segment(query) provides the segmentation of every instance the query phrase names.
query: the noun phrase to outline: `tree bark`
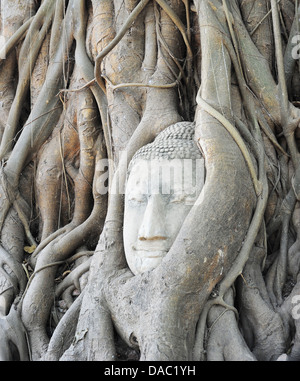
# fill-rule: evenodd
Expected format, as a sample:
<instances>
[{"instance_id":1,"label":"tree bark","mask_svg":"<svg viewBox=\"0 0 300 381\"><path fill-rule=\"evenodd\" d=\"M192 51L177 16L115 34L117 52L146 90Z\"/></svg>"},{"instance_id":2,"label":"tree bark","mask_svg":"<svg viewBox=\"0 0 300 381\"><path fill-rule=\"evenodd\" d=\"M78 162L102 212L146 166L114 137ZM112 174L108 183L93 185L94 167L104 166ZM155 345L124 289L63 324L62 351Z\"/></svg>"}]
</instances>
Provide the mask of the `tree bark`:
<instances>
[{"instance_id":1,"label":"tree bark","mask_svg":"<svg viewBox=\"0 0 300 381\"><path fill-rule=\"evenodd\" d=\"M1 2L2 33L6 42L4 58L0 58L0 156L1 160L0 183L0 360L71 360L210 361L299 359L299 342L297 307L299 264L299 122L299 73L294 41L299 32L299 3L291 0L282 1L174 0L80 0L10 1ZM195 123L195 142L205 161L205 184L169 251L156 269L134 276L126 262L123 239L124 197L128 164L138 149L153 141L166 127L181 121Z\"/></svg>"}]
</instances>

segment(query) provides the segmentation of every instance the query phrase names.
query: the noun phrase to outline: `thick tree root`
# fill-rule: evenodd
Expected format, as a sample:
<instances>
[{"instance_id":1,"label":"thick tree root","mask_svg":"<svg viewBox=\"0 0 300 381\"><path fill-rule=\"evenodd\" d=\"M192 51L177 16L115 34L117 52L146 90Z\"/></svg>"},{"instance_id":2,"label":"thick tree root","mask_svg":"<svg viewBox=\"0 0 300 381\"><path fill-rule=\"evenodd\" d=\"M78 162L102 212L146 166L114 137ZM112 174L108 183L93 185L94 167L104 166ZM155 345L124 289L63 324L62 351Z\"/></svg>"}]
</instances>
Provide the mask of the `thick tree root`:
<instances>
[{"instance_id":1,"label":"thick tree root","mask_svg":"<svg viewBox=\"0 0 300 381\"><path fill-rule=\"evenodd\" d=\"M1 337L0 348L0 361L10 361L15 360L28 361L30 358L30 351L28 343L27 334L17 309L12 308L7 316L4 317L0 316L0 333Z\"/></svg>"},{"instance_id":2,"label":"thick tree root","mask_svg":"<svg viewBox=\"0 0 300 381\"><path fill-rule=\"evenodd\" d=\"M293 38L299 28L299 2L271 0L271 11L264 1L198 0L193 7L188 0L91 0L45 0L41 3L30 0L26 11L20 12L3 33L10 38L6 46L7 60L1 60L0 87L3 103L0 113L0 232L0 360L117 360L119 339L143 360L223 360L300 360L300 327L298 310L300 255L299 230L300 171L297 142L300 114L297 106L299 80L292 81L297 61L292 60ZM196 120L196 141L205 158L206 182L200 197L192 209L162 266L139 276L132 276L125 259L122 232L127 165L137 150L154 139L165 127L183 120ZM282 48L282 33L286 38L286 52ZM109 183L105 183L107 163L108 156ZM272 71L274 54L276 58L276 73ZM31 16L35 5L38 13Z\"/></svg>"},{"instance_id":3,"label":"thick tree root","mask_svg":"<svg viewBox=\"0 0 300 381\"><path fill-rule=\"evenodd\" d=\"M206 337L206 355L205 357L207 361L255 361L256 359L255 355L251 352L244 339L238 326L238 323L236 315L230 308L223 307L216 305L211 308L209 312L207 321L208 327ZM229 290L223 299L229 306L233 305L234 298L234 294L233 290Z\"/></svg>"}]
</instances>

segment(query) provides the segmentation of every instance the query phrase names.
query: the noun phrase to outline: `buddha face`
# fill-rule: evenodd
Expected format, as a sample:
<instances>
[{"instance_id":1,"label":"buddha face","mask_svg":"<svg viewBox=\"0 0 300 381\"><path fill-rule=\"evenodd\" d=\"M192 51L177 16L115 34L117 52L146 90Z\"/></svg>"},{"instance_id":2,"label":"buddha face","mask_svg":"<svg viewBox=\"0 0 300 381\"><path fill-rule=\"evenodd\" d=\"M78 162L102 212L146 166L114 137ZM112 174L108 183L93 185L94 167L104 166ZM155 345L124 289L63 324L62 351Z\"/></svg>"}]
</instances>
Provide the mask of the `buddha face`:
<instances>
[{"instance_id":1,"label":"buddha face","mask_svg":"<svg viewBox=\"0 0 300 381\"><path fill-rule=\"evenodd\" d=\"M204 160L180 159L169 159L152 160L138 159L132 166L127 182L125 194L124 229L123 228L125 254L129 268L135 275L153 269L158 266L171 247L187 215L200 193L204 183Z\"/></svg>"}]
</instances>

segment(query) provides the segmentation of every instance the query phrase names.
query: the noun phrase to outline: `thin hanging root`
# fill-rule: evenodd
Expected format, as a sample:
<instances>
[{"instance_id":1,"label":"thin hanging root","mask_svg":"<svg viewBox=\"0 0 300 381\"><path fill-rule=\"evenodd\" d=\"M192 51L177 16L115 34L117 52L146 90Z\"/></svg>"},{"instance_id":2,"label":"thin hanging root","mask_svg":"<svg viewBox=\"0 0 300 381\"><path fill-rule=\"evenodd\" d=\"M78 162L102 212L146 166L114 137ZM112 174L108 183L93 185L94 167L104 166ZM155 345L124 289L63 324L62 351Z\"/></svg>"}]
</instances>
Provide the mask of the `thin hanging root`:
<instances>
[{"instance_id":1,"label":"thin hanging root","mask_svg":"<svg viewBox=\"0 0 300 381\"><path fill-rule=\"evenodd\" d=\"M2 190L5 195L4 199L2 198L1 208L0 213L0 231L1 231L5 221L7 215L13 201L11 196L15 194L14 193L5 173L3 165L2 167L1 165L0 170L1 185Z\"/></svg>"},{"instance_id":2,"label":"thin hanging root","mask_svg":"<svg viewBox=\"0 0 300 381\"><path fill-rule=\"evenodd\" d=\"M164 89L168 89L176 87L179 84L181 75L179 75L177 80L172 83L168 84L154 85L139 83L122 83L117 85L113 85L113 83L104 75L102 75L102 79L103 77L108 83L112 90L116 90L121 88L132 87L140 87L149 88Z\"/></svg>"},{"instance_id":3,"label":"thin hanging root","mask_svg":"<svg viewBox=\"0 0 300 381\"><path fill-rule=\"evenodd\" d=\"M257 177L250 155L244 142L232 124L216 110L204 101L201 97L199 91L197 95L197 102L207 112L217 119L226 128L238 145L244 157L249 169L250 173L258 199L255 211L241 250L228 273L219 284L219 293L218 300L222 300L225 294L242 272L247 261L263 220L268 198L268 184L264 168L264 155L260 154L258 158L259 166L259 180ZM195 359L202 359L204 352L204 337L207 315L211 306L217 302L213 301L206 304L201 314L197 330L197 336L195 348ZM243 73L236 57L236 51L235 55L230 48L232 44L228 44L227 48L234 64L240 86L244 90L246 88ZM246 103L258 135L259 133L259 127L253 111L253 103L248 101ZM243 96L246 96L243 91Z\"/></svg>"},{"instance_id":4,"label":"thin hanging root","mask_svg":"<svg viewBox=\"0 0 300 381\"><path fill-rule=\"evenodd\" d=\"M34 15L24 23L9 39L5 45L0 51L0 62L8 56L8 55L11 51L18 43L24 36L30 26L33 19L34 19Z\"/></svg>"},{"instance_id":5,"label":"thin hanging root","mask_svg":"<svg viewBox=\"0 0 300 381\"><path fill-rule=\"evenodd\" d=\"M94 77L93 79L88 82L84 85L77 89L61 89L57 95L58 96L60 96L61 93L66 93L70 92L71 93L75 93L80 92L86 89L95 84L96 80Z\"/></svg>"},{"instance_id":6,"label":"thin hanging root","mask_svg":"<svg viewBox=\"0 0 300 381\"><path fill-rule=\"evenodd\" d=\"M95 63L95 75L96 81L105 94L106 93L106 89L101 76L101 64L104 58L121 40L128 30L132 24L143 10L146 6L150 0L141 0L132 12L124 24L119 32L116 36L99 54L96 58Z\"/></svg>"},{"instance_id":7,"label":"thin hanging root","mask_svg":"<svg viewBox=\"0 0 300 381\"><path fill-rule=\"evenodd\" d=\"M296 25L297 32L298 37L300 33L300 25L299 8L299 0L296 0L295 3L295 18L297 21L297 27ZM300 74L300 63L298 66L298 71Z\"/></svg>"},{"instance_id":8,"label":"thin hanging root","mask_svg":"<svg viewBox=\"0 0 300 381\"><path fill-rule=\"evenodd\" d=\"M30 245L35 248L37 247L37 245L30 231L30 229L28 221L26 216L20 204L18 199L16 199L13 203L13 205L18 214L19 217L21 222L22 222L27 239Z\"/></svg>"},{"instance_id":9,"label":"thin hanging root","mask_svg":"<svg viewBox=\"0 0 300 381\"><path fill-rule=\"evenodd\" d=\"M262 184L258 181L256 173L251 157L245 144L243 140L239 134L234 126L222 115L215 109L206 102L200 95L200 91L199 91L196 99L198 104L207 112L214 117L223 125L233 138L240 149L243 156L249 169L250 174L252 179L255 191L257 196L260 196L262 191Z\"/></svg>"},{"instance_id":10,"label":"thin hanging root","mask_svg":"<svg viewBox=\"0 0 300 381\"><path fill-rule=\"evenodd\" d=\"M74 285L76 289L80 290L79 278L85 273L89 271L91 260L91 258L88 258L88 259L72 270L62 281L57 287L55 291L56 298L59 298L60 296L69 286Z\"/></svg>"},{"instance_id":11,"label":"thin hanging root","mask_svg":"<svg viewBox=\"0 0 300 381\"><path fill-rule=\"evenodd\" d=\"M104 58L121 40L132 24L138 16L146 6L150 0L141 0L140 2L132 12L122 27L120 31L116 36L99 54L96 58L95 63L95 79L98 84L105 94L106 90L104 83L102 79L101 70L101 64ZM193 57L192 49L191 48L189 39L186 33L185 27L181 20L171 7L169 6L165 0L155 0L167 14L174 23L181 33L187 48L187 56L189 61L191 61ZM146 88L148 86L142 85ZM95 80L89 81L91 82Z\"/></svg>"},{"instance_id":12,"label":"thin hanging root","mask_svg":"<svg viewBox=\"0 0 300 381\"><path fill-rule=\"evenodd\" d=\"M61 162L62 166L63 174L63 179L65 183L65 187L67 195L68 203L68 214L70 217L71 213L71 203L68 186L67 176L64 159L63 154L63 148L61 138L61 130L59 133L59 145ZM61 210L61 207L60 208Z\"/></svg>"},{"instance_id":13,"label":"thin hanging root","mask_svg":"<svg viewBox=\"0 0 300 381\"><path fill-rule=\"evenodd\" d=\"M101 204L95 203L93 211L86 221L72 230L68 235L47 246L38 260L34 274L30 279L18 307L22 312L23 322L25 326L30 332L30 339L40 342L36 345L34 356L39 356L44 353L45 347L49 339L45 332L45 327L48 321L49 313L51 309L56 269L57 265L63 264L70 254L83 244L87 235L91 235L98 234L102 224L103 213ZM38 303L43 299L43 307ZM34 307L36 302L38 307L37 309Z\"/></svg>"},{"instance_id":14,"label":"thin hanging root","mask_svg":"<svg viewBox=\"0 0 300 381\"><path fill-rule=\"evenodd\" d=\"M58 46L60 38L61 38L61 26L64 21L65 11L65 0L57 0L55 6L55 12L53 21L52 26L50 39L49 50L49 54L50 60L52 56L53 57Z\"/></svg>"},{"instance_id":15,"label":"thin hanging root","mask_svg":"<svg viewBox=\"0 0 300 381\"><path fill-rule=\"evenodd\" d=\"M184 69L177 59L173 54L165 40L160 29L158 23L159 25L158 19L159 21L159 13L157 4L155 2L155 11L156 27L156 31L157 37L159 41L161 44L178 68L180 72L180 75L178 79L183 78L184 81L187 86L189 86L189 84L188 80L185 75L184 70ZM173 73L174 77L176 77L176 74L167 62L167 60L163 53L161 52L162 56L164 57L164 61L165 61L170 71ZM188 70L188 74L190 74L190 71L189 71L192 60L188 60L187 62Z\"/></svg>"},{"instance_id":16,"label":"thin hanging root","mask_svg":"<svg viewBox=\"0 0 300 381\"><path fill-rule=\"evenodd\" d=\"M230 309L237 313L232 306L228 306L223 299L226 293L236 280L242 273L250 254L252 248L262 223L268 199L268 185L266 177L264 181L263 191L261 197L259 197L255 212L249 228L241 250L228 273L219 284L218 291L218 297L207 302L200 316L196 336L196 342L194 352L194 359L198 360L203 358L204 350L204 338L207 316L211 307L216 304L222 305L226 308Z\"/></svg>"},{"instance_id":17,"label":"thin hanging root","mask_svg":"<svg viewBox=\"0 0 300 381\"><path fill-rule=\"evenodd\" d=\"M255 26L249 34L251 35L249 36L252 36L264 21L269 17L272 12L271 8L256 26ZM277 0L277 4L279 4L281 0Z\"/></svg>"},{"instance_id":18,"label":"thin hanging root","mask_svg":"<svg viewBox=\"0 0 300 381\"><path fill-rule=\"evenodd\" d=\"M271 6L273 21L273 26L276 58L278 74L279 90L279 96L281 107L281 120L283 132L285 137L291 154L292 161L297 174L299 165L298 155L299 155L294 136L294 131L299 123L299 119L290 123L289 110L289 103L288 90L285 73L284 60L282 45L280 18L277 1L275 0L271 0ZM282 295L282 290L286 280L286 275L288 263L288 230L291 217L291 213L286 213L283 215L282 226L282 233L280 245L280 249L274 285L274 293L277 299L277 303L281 305L283 300Z\"/></svg>"},{"instance_id":19,"label":"thin hanging root","mask_svg":"<svg viewBox=\"0 0 300 381\"><path fill-rule=\"evenodd\" d=\"M5 171L11 174L13 185L16 189L20 175L23 169L26 164L50 135L60 116L60 112L51 112L40 120L33 123L23 129L13 148L6 164ZM51 68L48 68L45 81L41 88L37 100L33 106L27 120L33 120L42 114L50 110L54 110L59 105L60 101L55 96L61 87L60 82L63 78L64 68L68 58L68 52L70 51L73 41L73 23L67 22L66 21L63 36L61 39L59 45L51 62ZM66 18L70 17L72 10L72 5L73 1L71 1L66 12ZM51 11L55 7L55 2L51 1ZM41 4L40 10L48 2L47 0ZM49 12L48 18L53 13ZM21 48L24 48L25 40ZM51 82L53 86L47 86ZM43 22L42 28L46 27ZM22 64L19 58L20 65Z\"/></svg>"},{"instance_id":20,"label":"thin hanging root","mask_svg":"<svg viewBox=\"0 0 300 381\"><path fill-rule=\"evenodd\" d=\"M12 289L15 296L16 295L18 294L18 280L14 278L9 274L6 272L2 266L0 266L0 272L1 278L3 278L12 286L10 286L2 291L1 294L7 291L7 290Z\"/></svg>"},{"instance_id":21,"label":"thin hanging root","mask_svg":"<svg viewBox=\"0 0 300 381\"><path fill-rule=\"evenodd\" d=\"M0 145L0 158L4 158L6 154L10 152L12 148L22 108L27 91L30 83L29 79L42 44L50 26L55 8L51 2L45 2L41 8L41 11L34 16L34 20L30 23L30 27L27 34L21 50L18 64L19 66L19 78L15 97L10 110L5 130L4 131ZM36 42L30 50L29 49L32 39Z\"/></svg>"},{"instance_id":22,"label":"thin hanging root","mask_svg":"<svg viewBox=\"0 0 300 381\"><path fill-rule=\"evenodd\" d=\"M93 78L94 72L94 68L92 64L87 55L85 44L85 40L84 23L86 18L85 1L79 0L76 4L76 9L80 17L77 21L78 21L78 29L74 35L76 42L76 48L75 53L76 63L82 73L84 80L88 83L84 86L91 85L91 90L98 106L100 114L104 136L105 143L107 150L108 159L112 159L113 155L112 151L112 147L110 143L110 133L108 123L108 115L107 100L104 92L102 92L99 86L93 86L97 79ZM109 164L109 172L112 173L113 172L113 168ZM101 72L101 66L100 69Z\"/></svg>"},{"instance_id":23,"label":"thin hanging root","mask_svg":"<svg viewBox=\"0 0 300 381\"><path fill-rule=\"evenodd\" d=\"M273 132L265 120L262 114L261 114L259 118L259 123L263 131L268 138L277 150L287 157L291 157L290 156L281 146L278 142Z\"/></svg>"},{"instance_id":24,"label":"thin hanging root","mask_svg":"<svg viewBox=\"0 0 300 381\"><path fill-rule=\"evenodd\" d=\"M58 361L61 356L62 356L63 352L63 347L61 343L66 343L66 337L69 333L69 329L66 329L66 327L70 327L74 330L78 318L84 294L84 290L76 299L71 306L63 316L59 322L50 340L47 352L44 359L52 361Z\"/></svg>"},{"instance_id":25,"label":"thin hanging root","mask_svg":"<svg viewBox=\"0 0 300 381\"><path fill-rule=\"evenodd\" d=\"M24 292L20 301L22 302L26 293L29 288L30 284L31 284L33 279L36 275L37 274L43 270L44 270L51 267L62 265L66 263L66 261L57 261L55 262L49 263L43 266L42 266L33 272L30 277L26 285ZM20 303L19 305L21 308L22 303Z\"/></svg>"},{"instance_id":26,"label":"thin hanging root","mask_svg":"<svg viewBox=\"0 0 300 381\"><path fill-rule=\"evenodd\" d=\"M186 29L184 25L178 16L165 0L155 0L160 6L167 14L179 30L181 33L187 49L187 56L188 60L192 60L193 56L193 53L191 48L189 39L188 38L186 33Z\"/></svg>"},{"instance_id":27,"label":"thin hanging root","mask_svg":"<svg viewBox=\"0 0 300 381\"><path fill-rule=\"evenodd\" d=\"M51 234L46 238L39 244L34 252L30 258L31 265L33 265L34 266L37 259L37 255L49 244L59 236L61 236L61 238L68 232L71 230L72 230L72 228L71 224L64 226L53 233Z\"/></svg>"},{"instance_id":28,"label":"thin hanging root","mask_svg":"<svg viewBox=\"0 0 300 381\"><path fill-rule=\"evenodd\" d=\"M225 312L230 311L234 312L238 321L239 315L236 308L226 303L223 299L224 295L220 295L215 298L208 300L204 307L199 320L197 328L195 343L193 354L193 361L203 361L205 352L204 346L204 342L206 325L207 318L210 310L213 306L221 306L225 308L224 312L216 319L218 320ZM215 321L213 324L217 322Z\"/></svg>"},{"instance_id":29,"label":"thin hanging root","mask_svg":"<svg viewBox=\"0 0 300 381\"><path fill-rule=\"evenodd\" d=\"M0 246L0 262L1 268L5 263L6 267L7 265L13 273L17 279L19 284L19 291L22 293L24 291L26 284L26 280L25 273L24 273L22 265L18 262Z\"/></svg>"},{"instance_id":30,"label":"thin hanging root","mask_svg":"<svg viewBox=\"0 0 300 381\"><path fill-rule=\"evenodd\" d=\"M222 0L223 2L223 6L227 22L232 40L234 48L235 49L239 67L241 72L242 73L243 73L241 61L239 53L239 50L237 40L233 27L234 21L232 13L230 12L228 7L227 0Z\"/></svg>"},{"instance_id":31,"label":"thin hanging root","mask_svg":"<svg viewBox=\"0 0 300 381\"><path fill-rule=\"evenodd\" d=\"M182 0L185 6L186 15L186 19L187 27L186 26L187 32L187 37L190 44L192 39L191 34L191 26L190 13L189 4L189 0Z\"/></svg>"},{"instance_id":32,"label":"thin hanging root","mask_svg":"<svg viewBox=\"0 0 300 381\"><path fill-rule=\"evenodd\" d=\"M186 33L186 29L184 25L178 16L165 0L156 0L156 3L160 5L160 6L171 20L181 33L187 49L187 57L186 61L187 67L187 75L188 75L187 79L184 73L184 70L172 53L164 39L158 26L156 28L156 32L158 36L160 42L174 62L178 68L180 72L177 82L182 77L189 88L192 75L191 75L192 71L191 67L193 59L193 55L192 50L190 44L191 40L191 36L188 28L188 33ZM184 2L186 9L187 26L190 22L189 18L188 3L187 0L184 0ZM173 74L175 78L176 75L168 64L166 59L164 58L167 65L169 69ZM155 7L155 12L158 12L157 7Z\"/></svg>"},{"instance_id":33,"label":"thin hanging root","mask_svg":"<svg viewBox=\"0 0 300 381\"><path fill-rule=\"evenodd\" d=\"M277 64L280 89L281 90L279 95L281 99L282 103L283 111L286 112L288 111L288 104L289 104L287 87L285 77L284 62L283 57L283 53L281 37L281 31L279 17L278 5L276 0L271 0L271 8L273 19L273 25L275 45L276 55Z\"/></svg>"},{"instance_id":34,"label":"thin hanging root","mask_svg":"<svg viewBox=\"0 0 300 381\"><path fill-rule=\"evenodd\" d=\"M279 11L278 10L278 5L276 0L271 0L271 5L273 20L273 26L275 46L276 59L278 71L279 93L281 117L282 128L289 148L293 163L296 169L298 165L298 151L294 137L294 131L299 122L295 123L295 128L291 128L294 123L289 122L289 104L288 89L286 81L285 69L284 64L284 59L281 34Z\"/></svg>"}]
</instances>

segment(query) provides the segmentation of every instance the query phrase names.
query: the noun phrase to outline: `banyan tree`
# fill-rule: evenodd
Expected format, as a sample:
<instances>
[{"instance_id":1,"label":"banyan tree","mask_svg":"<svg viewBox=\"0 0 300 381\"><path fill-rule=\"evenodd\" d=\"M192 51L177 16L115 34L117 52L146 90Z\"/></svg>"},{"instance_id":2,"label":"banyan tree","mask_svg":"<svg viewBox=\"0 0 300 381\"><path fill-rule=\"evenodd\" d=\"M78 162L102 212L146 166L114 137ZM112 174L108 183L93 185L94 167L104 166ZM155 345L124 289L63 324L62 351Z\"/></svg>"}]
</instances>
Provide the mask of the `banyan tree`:
<instances>
[{"instance_id":1,"label":"banyan tree","mask_svg":"<svg viewBox=\"0 0 300 381\"><path fill-rule=\"evenodd\" d=\"M300 358L299 306L300 300L300 167L299 153L300 101L300 3L295 0L2 0L1 9L0 95L0 359L5 360L111 360L192 361L232 360L255 361L296 360Z\"/></svg>"}]
</instances>

